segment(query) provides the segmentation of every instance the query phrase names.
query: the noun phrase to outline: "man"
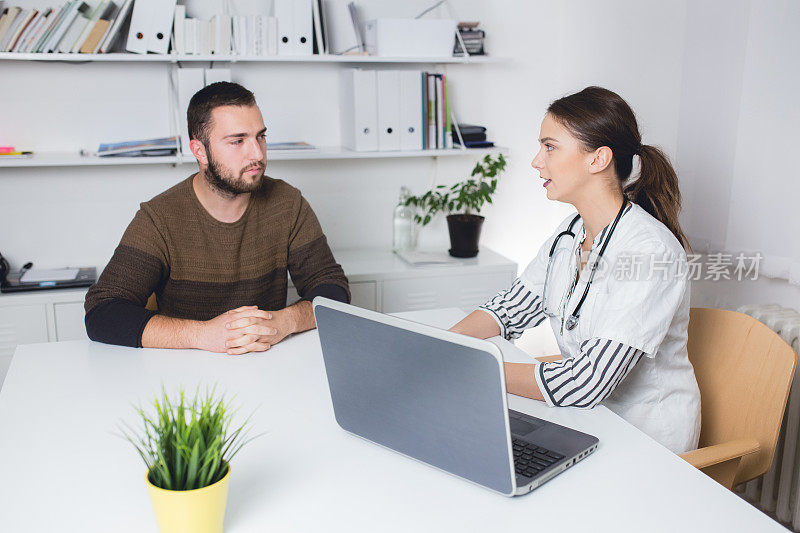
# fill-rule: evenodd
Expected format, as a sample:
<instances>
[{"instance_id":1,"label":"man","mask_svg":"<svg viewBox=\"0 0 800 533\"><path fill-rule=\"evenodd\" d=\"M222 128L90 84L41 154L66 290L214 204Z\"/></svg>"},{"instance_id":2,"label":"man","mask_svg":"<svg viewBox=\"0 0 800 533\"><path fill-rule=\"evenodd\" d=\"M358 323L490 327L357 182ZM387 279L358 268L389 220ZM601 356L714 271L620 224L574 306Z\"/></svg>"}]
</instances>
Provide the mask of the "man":
<instances>
[{"instance_id":1,"label":"man","mask_svg":"<svg viewBox=\"0 0 800 533\"><path fill-rule=\"evenodd\" d=\"M284 182L264 176L266 161L265 125L252 92L234 83L218 82L199 90L192 98L187 112L191 151L199 163L199 172L140 206L98 282L86 293L86 331L92 340L135 347L192 348L231 354L264 351L290 334L316 327L310 300L320 295L349 303L348 281L333 257L317 218L299 191ZM287 269L302 300L287 308ZM158 312L145 308L151 295L155 296Z\"/></svg>"}]
</instances>

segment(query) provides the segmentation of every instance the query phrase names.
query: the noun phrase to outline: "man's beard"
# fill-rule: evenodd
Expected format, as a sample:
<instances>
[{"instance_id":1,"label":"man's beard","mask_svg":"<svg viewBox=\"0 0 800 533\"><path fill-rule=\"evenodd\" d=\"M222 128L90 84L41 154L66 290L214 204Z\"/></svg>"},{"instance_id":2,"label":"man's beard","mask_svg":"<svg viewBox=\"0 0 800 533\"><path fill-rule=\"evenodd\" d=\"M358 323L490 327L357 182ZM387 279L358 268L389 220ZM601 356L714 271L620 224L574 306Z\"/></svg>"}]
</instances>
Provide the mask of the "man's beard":
<instances>
[{"instance_id":1,"label":"man's beard","mask_svg":"<svg viewBox=\"0 0 800 533\"><path fill-rule=\"evenodd\" d=\"M210 149L206 146L206 153L208 160L208 166L204 174L206 180L210 186L224 196L232 197L253 192L260 188L264 178L263 167L261 174L251 182L245 181L242 176L243 172L240 172L239 176L235 177L232 172L229 172L221 167L212 157Z\"/></svg>"}]
</instances>

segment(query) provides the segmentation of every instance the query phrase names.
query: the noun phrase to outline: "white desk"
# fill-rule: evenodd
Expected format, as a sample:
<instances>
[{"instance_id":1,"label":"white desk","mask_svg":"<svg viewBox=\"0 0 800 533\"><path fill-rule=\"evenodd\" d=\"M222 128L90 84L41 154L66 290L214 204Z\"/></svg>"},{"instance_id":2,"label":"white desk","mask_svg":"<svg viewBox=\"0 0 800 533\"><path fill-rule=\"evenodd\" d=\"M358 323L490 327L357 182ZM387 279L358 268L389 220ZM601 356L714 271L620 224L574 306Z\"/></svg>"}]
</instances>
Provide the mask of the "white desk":
<instances>
[{"instance_id":1,"label":"white desk","mask_svg":"<svg viewBox=\"0 0 800 533\"><path fill-rule=\"evenodd\" d=\"M595 454L527 496L506 498L344 433L334 422L316 331L288 339L264 354L233 357L193 351L141 350L77 341L19 346L0 395L0 532L143 532L157 529L144 483L144 467L131 445L112 433L119 418L135 420L129 403L150 398L163 382L169 391L181 384L192 390L198 383L218 383L219 389L235 394L245 413L261 405L253 418L254 430L269 432L247 445L233 461L226 525L230 533L272 531L597 531L785 531L782 527L678 458L605 408L591 410L549 409L541 402L510 396L510 407L597 435L601 443ZM415 313L418 320L441 325L452 323L457 310Z\"/></svg>"}]
</instances>

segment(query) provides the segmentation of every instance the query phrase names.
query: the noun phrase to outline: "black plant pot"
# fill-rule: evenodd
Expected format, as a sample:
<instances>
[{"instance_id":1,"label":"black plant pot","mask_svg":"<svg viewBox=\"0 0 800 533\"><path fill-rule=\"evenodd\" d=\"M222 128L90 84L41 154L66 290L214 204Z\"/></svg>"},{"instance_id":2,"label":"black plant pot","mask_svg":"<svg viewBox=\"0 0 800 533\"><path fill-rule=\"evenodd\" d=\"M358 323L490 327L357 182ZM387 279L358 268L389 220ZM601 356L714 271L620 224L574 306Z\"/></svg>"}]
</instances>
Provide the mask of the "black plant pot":
<instances>
[{"instance_id":1,"label":"black plant pot","mask_svg":"<svg viewBox=\"0 0 800 533\"><path fill-rule=\"evenodd\" d=\"M459 214L447 216L447 220L450 237L451 247L449 251L451 256L463 258L475 257L479 251L478 245L484 217L479 215L471 215Z\"/></svg>"}]
</instances>

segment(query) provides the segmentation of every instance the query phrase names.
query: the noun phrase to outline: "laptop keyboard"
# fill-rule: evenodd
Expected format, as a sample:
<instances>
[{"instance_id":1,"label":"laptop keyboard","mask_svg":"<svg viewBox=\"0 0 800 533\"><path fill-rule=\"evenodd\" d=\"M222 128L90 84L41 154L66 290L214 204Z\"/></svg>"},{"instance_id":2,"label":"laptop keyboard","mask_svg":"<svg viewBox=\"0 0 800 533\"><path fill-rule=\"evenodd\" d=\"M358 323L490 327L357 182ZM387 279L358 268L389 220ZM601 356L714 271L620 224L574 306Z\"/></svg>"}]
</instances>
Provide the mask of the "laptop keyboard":
<instances>
[{"instance_id":1,"label":"laptop keyboard","mask_svg":"<svg viewBox=\"0 0 800 533\"><path fill-rule=\"evenodd\" d=\"M528 443L519 439L512 439L513 454L516 474L530 478L532 478L553 464L563 459L565 456L549 450L545 448Z\"/></svg>"}]
</instances>

